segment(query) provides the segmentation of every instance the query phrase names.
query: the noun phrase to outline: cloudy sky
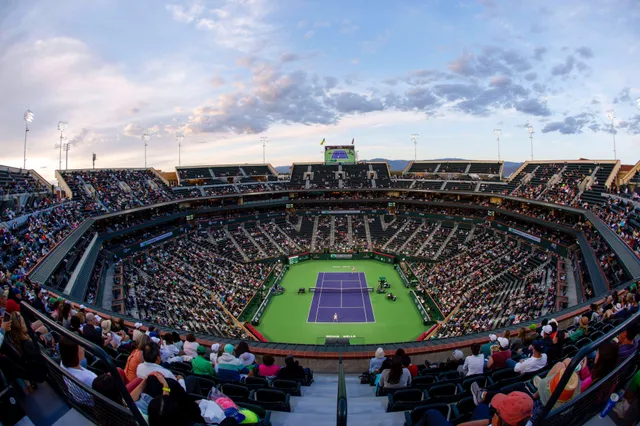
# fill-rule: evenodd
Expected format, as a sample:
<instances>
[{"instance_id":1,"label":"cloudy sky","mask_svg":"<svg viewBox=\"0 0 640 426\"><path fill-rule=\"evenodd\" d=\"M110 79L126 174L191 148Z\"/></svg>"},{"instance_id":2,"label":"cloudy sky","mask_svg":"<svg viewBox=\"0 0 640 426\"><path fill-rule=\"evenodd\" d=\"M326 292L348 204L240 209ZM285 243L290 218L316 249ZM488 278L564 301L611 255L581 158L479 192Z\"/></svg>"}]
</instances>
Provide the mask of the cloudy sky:
<instances>
[{"instance_id":1,"label":"cloudy sky","mask_svg":"<svg viewBox=\"0 0 640 426\"><path fill-rule=\"evenodd\" d=\"M182 165L263 161L260 136L268 136L267 161L277 165L320 160L320 140L326 138L328 144L343 144L355 139L360 158L413 159L412 133L419 133L418 158L458 157L489 160L498 157L493 129L502 128L501 151L504 160L522 161L530 157L527 124L533 125L535 159L613 158L612 137L606 111L614 108L618 157L628 164L640 160L640 3L636 0L399 0L391 1L373 0L91 0L4 0L0 8L0 165L22 166L24 129L23 112L29 107L35 114L28 140L27 165L51 179L59 161L57 121L68 121L69 168L91 167L91 153L97 153L99 167L142 167L145 149L140 137L145 131L152 135L148 149L148 164L170 170L179 162L175 131L184 131Z\"/></svg>"}]
</instances>

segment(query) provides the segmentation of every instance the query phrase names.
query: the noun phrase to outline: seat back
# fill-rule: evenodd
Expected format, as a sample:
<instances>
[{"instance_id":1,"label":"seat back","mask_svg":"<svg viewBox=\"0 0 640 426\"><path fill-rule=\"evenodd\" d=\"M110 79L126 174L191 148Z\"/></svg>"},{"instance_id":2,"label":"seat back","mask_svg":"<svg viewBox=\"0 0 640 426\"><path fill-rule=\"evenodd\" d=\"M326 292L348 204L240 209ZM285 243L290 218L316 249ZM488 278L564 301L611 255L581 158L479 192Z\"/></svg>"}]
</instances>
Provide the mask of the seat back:
<instances>
[{"instance_id":1,"label":"seat back","mask_svg":"<svg viewBox=\"0 0 640 426\"><path fill-rule=\"evenodd\" d=\"M438 376L440 381L444 380L457 379L461 377L459 372L457 371L447 371L439 374Z\"/></svg>"},{"instance_id":2,"label":"seat back","mask_svg":"<svg viewBox=\"0 0 640 426\"><path fill-rule=\"evenodd\" d=\"M243 399L248 399L252 391L246 387L241 385L231 384L222 384L221 390L224 394L232 399L240 398Z\"/></svg>"},{"instance_id":3,"label":"seat back","mask_svg":"<svg viewBox=\"0 0 640 426\"><path fill-rule=\"evenodd\" d=\"M409 387L395 388L390 388L378 387L376 392L376 396L386 396L402 390L409 389L411 389Z\"/></svg>"},{"instance_id":4,"label":"seat back","mask_svg":"<svg viewBox=\"0 0 640 426\"><path fill-rule=\"evenodd\" d=\"M260 389L255 392L255 400L261 402L280 402L284 403L287 399L287 394L279 390L273 389Z\"/></svg>"},{"instance_id":5,"label":"seat back","mask_svg":"<svg viewBox=\"0 0 640 426\"><path fill-rule=\"evenodd\" d=\"M412 422L407 426L415 425L419 424L420 421L426 412L432 409L440 411L448 420L450 412L449 405L440 403L438 404L427 404L416 407L412 410L408 416L406 416L407 423Z\"/></svg>"},{"instance_id":6,"label":"seat back","mask_svg":"<svg viewBox=\"0 0 640 426\"><path fill-rule=\"evenodd\" d=\"M458 414L472 413L476 406L471 395L462 399L455 404Z\"/></svg>"},{"instance_id":7,"label":"seat back","mask_svg":"<svg viewBox=\"0 0 640 426\"><path fill-rule=\"evenodd\" d=\"M431 375L426 375L424 376L418 376L413 379L412 380L412 384L411 382L412 387L420 389L424 389L430 386L438 381L438 377Z\"/></svg>"},{"instance_id":8,"label":"seat back","mask_svg":"<svg viewBox=\"0 0 640 426\"><path fill-rule=\"evenodd\" d=\"M403 402L420 401L424 398L424 393L418 389L404 389L389 395L390 400L394 402L398 402L402 401Z\"/></svg>"},{"instance_id":9,"label":"seat back","mask_svg":"<svg viewBox=\"0 0 640 426\"><path fill-rule=\"evenodd\" d=\"M265 388L269 388L269 384L267 379L262 377L252 377L250 376L245 379L245 386L250 389L255 390Z\"/></svg>"},{"instance_id":10,"label":"seat back","mask_svg":"<svg viewBox=\"0 0 640 426\"><path fill-rule=\"evenodd\" d=\"M451 383L446 383L444 384L437 384L430 387L428 391L428 395L430 398L435 397L456 395L458 391L458 385Z\"/></svg>"},{"instance_id":11,"label":"seat back","mask_svg":"<svg viewBox=\"0 0 640 426\"><path fill-rule=\"evenodd\" d=\"M272 388L280 390L288 394L296 396L301 396L300 384L294 381L282 380L275 380L272 384Z\"/></svg>"},{"instance_id":12,"label":"seat back","mask_svg":"<svg viewBox=\"0 0 640 426\"><path fill-rule=\"evenodd\" d=\"M475 375L477 376L469 377L463 380L461 384L463 391L469 391L471 387L472 383L477 382L480 387L483 388L487 387L488 383L490 385L488 377L481 375Z\"/></svg>"},{"instance_id":13,"label":"seat back","mask_svg":"<svg viewBox=\"0 0 640 426\"><path fill-rule=\"evenodd\" d=\"M496 371L491 375L491 379L495 382L497 382L501 380L507 379L518 376L519 374L514 371L513 368L505 368Z\"/></svg>"}]
</instances>

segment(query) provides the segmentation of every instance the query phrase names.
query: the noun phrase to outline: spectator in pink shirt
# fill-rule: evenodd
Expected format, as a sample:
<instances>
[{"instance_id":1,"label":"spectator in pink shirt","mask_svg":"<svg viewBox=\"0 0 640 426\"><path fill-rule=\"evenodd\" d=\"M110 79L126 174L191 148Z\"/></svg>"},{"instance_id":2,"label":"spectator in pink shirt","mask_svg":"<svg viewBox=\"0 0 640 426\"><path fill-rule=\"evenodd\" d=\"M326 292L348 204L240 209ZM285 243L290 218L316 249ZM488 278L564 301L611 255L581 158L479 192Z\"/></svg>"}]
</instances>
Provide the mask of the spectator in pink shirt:
<instances>
[{"instance_id":1,"label":"spectator in pink shirt","mask_svg":"<svg viewBox=\"0 0 640 426\"><path fill-rule=\"evenodd\" d=\"M274 365L275 361L274 357L269 354L263 355L263 363L259 365L258 370L260 376L265 377L276 376L280 370L280 366Z\"/></svg>"}]
</instances>

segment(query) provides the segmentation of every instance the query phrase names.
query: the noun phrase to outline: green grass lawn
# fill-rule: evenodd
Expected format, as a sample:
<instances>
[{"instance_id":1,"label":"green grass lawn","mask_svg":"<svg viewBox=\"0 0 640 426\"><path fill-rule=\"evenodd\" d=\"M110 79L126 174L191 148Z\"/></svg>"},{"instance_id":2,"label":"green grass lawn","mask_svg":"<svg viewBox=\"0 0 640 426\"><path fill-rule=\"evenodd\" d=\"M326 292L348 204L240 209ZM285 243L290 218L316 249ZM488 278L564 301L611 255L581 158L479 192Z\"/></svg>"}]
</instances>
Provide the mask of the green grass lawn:
<instances>
[{"instance_id":1,"label":"green grass lawn","mask_svg":"<svg viewBox=\"0 0 640 426\"><path fill-rule=\"evenodd\" d=\"M415 340L426 328L416 307L409 296L409 290L405 287L393 266L373 260L311 260L290 266L281 284L286 290L282 295L274 296L257 329L270 341L286 343L325 344L317 339L326 336L358 336L358 340L351 343L356 344L389 343ZM386 299L386 294L370 293L376 322L348 324L334 323L308 323L307 320L313 296L310 292L298 295L297 290L301 287L315 287L319 272L351 272L351 266L356 266L356 271L365 273L368 287L376 288L379 276L385 276L391 285L390 291L398 297L395 302Z\"/></svg>"}]
</instances>

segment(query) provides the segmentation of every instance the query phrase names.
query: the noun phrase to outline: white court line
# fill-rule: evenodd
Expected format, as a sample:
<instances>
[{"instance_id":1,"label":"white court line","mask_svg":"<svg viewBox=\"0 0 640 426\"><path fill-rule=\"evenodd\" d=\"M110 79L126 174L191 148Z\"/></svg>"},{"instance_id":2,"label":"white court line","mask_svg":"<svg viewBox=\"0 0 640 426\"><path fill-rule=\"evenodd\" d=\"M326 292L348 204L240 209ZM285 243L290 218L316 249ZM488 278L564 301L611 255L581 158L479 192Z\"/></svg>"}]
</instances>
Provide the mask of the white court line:
<instances>
[{"instance_id":1,"label":"white court line","mask_svg":"<svg viewBox=\"0 0 640 426\"><path fill-rule=\"evenodd\" d=\"M340 291L341 289L340 294L341 298L340 303L342 308L343 303L342 298L343 292L343 288L342 281L340 281Z\"/></svg>"},{"instance_id":2,"label":"white court line","mask_svg":"<svg viewBox=\"0 0 640 426\"><path fill-rule=\"evenodd\" d=\"M322 290L318 299L318 303L316 307L316 313L315 322L319 322L317 320L319 312L319 309L321 305L321 302ZM324 279L324 275L322 275L322 280L319 282L323 283ZM321 274L324 274L322 271ZM321 287L322 289L322 284ZM314 296L315 298L315 295Z\"/></svg>"},{"instance_id":3,"label":"white court line","mask_svg":"<svg viewBox=\"0 0 640 426\"><path fill-rule=\"evenodd\" d=\"M365 322L368 322L366 307L364 298L364 294L365 293L361 292L362 302L362 307L364 310ZM359 279L360 289L362 288L361 277L360 273L358 276Z\"/></svg>"}]
</instances>

